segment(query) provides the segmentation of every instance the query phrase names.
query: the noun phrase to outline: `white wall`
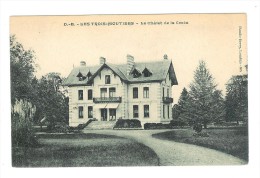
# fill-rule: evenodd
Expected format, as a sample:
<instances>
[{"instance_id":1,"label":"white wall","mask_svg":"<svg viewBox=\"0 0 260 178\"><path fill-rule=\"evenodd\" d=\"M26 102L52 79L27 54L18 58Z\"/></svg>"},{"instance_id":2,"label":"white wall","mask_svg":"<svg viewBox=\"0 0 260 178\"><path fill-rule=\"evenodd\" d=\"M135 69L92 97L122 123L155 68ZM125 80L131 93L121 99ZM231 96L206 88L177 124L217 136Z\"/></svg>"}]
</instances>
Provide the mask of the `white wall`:
<instances>
[{"instance_id":1,"label":"white wall","mask_svg":"<svg viewBox=\"0 0 260 178\"><path fill-rule=\"evenodd\" d=\"M88 90L94 88L91 86L72 86L68 88L69 96L69 125L72 126L77 126L78 124L85 123L88 121L88 106L92 106L94 105L93 100L88 100ZM78 115L78 108L79 106L83 106L83 118L79 118ZM83 100L78 100L78 90L83 90Z\"/></svg>"},{"instance_id":2,"label":"white wall","mask_svg":"<svg viewBox=\"0 0 260 178\"><path fill-rule=\"evenodd\" d=\"M124 95L124 88L125 86L123 82L121 82L120 77L116 75L113 74L113 71L108 68L104 68L100 73L102 75L97 75L94 80L93 95L93 97L97 97L97 98L101 97L100 89L103 88L107 88L107 95L105 96L109 97L109 88L113 87L117 89L116 90L115 97L122 97L122 101L119 105L116 111L117 111L116 116L117 120L120 117L125 118L125 111L124 113L125 108L124 104L126 99ZM101 116L100 109L95 109L94 107L95 118L96 118L99 120ZM110 84L105 84L105 77L106 75L110 75Z\"/></svg>"},{"instance_id":3,"label":"white wall","mask_svg":"<svg viewBox=\"0 0 260 178\"><path fill-rule=\"evenodd\" d=\"M158 94L160 93L159 88L160 90L160 84L158 83L138 83L134 84L130 84L128 87L128 98L129 118L132 119L133 119L133 105L138 105L139 112L139 116L138 119L143 123L151 122L149 123L156 122L160 122L160 119L158 113ZM149 118L144 118L144 105L149 105ZM145 87L149 87L149 98L144 98L143 95L143 88ZM136 87L138 88L138 98L133 98L133 88Z\"/></svg>"},{"instance_id":4,"label":"white wall","mask_svg":"<svg viewBox=\"0 0 260 178\"><path fill-rule=\"evenodd\" d=\"M167 89L169 89L169 97L172 97L172 90L171 81L169 77L169 73L168 71L166 78L163 82L161 82L160 90L161 90L160 104L161 122L165 123L169 123L172 118L172 103L169 104L163 103L162 96L163 98L163 88L164 90L164 97L167 97ZM164 115L166 117L163 117L163 105L165 106ZM168 105L169 107L169 118L168 115Z\"/></svg>"}]
</instances>

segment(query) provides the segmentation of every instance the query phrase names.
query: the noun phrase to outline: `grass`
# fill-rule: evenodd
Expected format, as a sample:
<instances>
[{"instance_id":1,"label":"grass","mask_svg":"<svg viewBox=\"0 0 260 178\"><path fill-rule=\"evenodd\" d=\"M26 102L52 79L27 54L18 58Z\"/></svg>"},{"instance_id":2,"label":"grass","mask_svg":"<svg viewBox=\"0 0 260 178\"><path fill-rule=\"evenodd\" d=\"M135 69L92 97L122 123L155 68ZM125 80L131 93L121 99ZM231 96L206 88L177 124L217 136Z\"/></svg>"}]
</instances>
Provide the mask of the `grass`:
<instances>
[{"instance_id":1,"label":"grass","mask_svg":"<svg viewBox=\"0 0 260 178\"><path fill-rule=\"evenodd\" d=\"M119 137L97 134L46 134L44 135L38 135L39 146L32 148L24 148L20 147L12 149L13 166L16 167L87 167L120 166L158 166L158 158L155 152L148 147L144 145L131 140Z\"/></svg>"},{"instance_id":2,"label":"grass","mask_svg":"<svg viewBox=\"0 0 260 178\"><path fill-rule=\"evenodd\" d=\"M241 128L209 129L205 129L201 132L207 132L209 135L209 137L194 137L193 135L195 132L191 129L184 129L169 131L157 134L154 134L153 137L162 139L171 140L178 142L192 144L209 148L221 151L232 155L242 159L246 161L248 161L248 129L245 127L239 127Z\"/></svg>"}]
</instances>

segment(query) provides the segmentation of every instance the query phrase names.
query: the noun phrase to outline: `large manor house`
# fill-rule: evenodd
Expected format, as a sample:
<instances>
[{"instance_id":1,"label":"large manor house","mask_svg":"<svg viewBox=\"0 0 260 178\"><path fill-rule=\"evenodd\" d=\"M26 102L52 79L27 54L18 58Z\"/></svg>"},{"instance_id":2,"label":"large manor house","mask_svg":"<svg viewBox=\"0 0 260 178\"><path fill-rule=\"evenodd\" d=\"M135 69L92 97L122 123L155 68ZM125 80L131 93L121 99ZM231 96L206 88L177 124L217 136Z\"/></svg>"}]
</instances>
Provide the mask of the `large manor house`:
<instances>
[{"instance_id":1,"label":"large manor house","mask_svg":"<svg viewBox=\"0 0 260 178\"><path fill-rule=\"evenodd\" d=\"M169 123L172 118L172 105L173 101L172 92L172 86L178 84L172 61L168 59L167 55L164 55L161 60L146 62L135 62L134 57L127 54L126 63L122 64L114 64L110 63L104 58L100 56L100 64L95 66L88 66L85 61L81 61L79 67L74 67L69 75L64 82L63 85L68 87L69 99L69 126L76 126L85 123L90 119L107 122L111 121L115 121L119 119L136 119L140 120L142 124L147 123Z\"/></svg>"}]
</instances>

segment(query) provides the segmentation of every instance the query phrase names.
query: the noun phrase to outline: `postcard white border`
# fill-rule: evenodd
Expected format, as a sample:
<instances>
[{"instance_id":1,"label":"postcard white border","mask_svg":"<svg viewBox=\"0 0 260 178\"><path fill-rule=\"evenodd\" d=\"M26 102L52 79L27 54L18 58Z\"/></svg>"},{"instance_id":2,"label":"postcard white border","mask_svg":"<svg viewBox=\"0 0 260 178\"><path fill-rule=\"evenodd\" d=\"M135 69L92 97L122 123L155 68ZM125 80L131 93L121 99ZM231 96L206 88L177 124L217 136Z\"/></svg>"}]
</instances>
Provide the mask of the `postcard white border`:
<instances>
[{"instance_id":1,"label":"postcard white border","mask_svg":"<svg viewBox=\"0 0 260 178\"><path fill-rule=\"evenodd\" d=\"M259 1L198 1L70 1L66 0L50 1L51 0L39 1L32 0L28 1L10 1L1 1L1 14L0 27L1 31L0 42L0 53L1 57L0 64L0 84L1 88L0 103L0 134L1 138L0 149L1 154L0 157L0 177L6 178L25 176L28 178L63 177L61 178L74 177L142 177L197 177L204 178L234 177L238 178L247 177L260 177L259 166L259 149L260 134L259 99L259 58L259 20ZM249 136L250 144L249 148L250 153L249 164L244 166L201 166L185 167L181 166L177 167L152 167L120 168L116 167L112 168L11 168L11 143L10 139L11 135L10 128L10 95L9 42L9 16L14 15L74 15L97 14L159 14L161 13L247 13L248 23L248 48L249 70L249 121L250 125Z\"/></svg>"}]
</instances>

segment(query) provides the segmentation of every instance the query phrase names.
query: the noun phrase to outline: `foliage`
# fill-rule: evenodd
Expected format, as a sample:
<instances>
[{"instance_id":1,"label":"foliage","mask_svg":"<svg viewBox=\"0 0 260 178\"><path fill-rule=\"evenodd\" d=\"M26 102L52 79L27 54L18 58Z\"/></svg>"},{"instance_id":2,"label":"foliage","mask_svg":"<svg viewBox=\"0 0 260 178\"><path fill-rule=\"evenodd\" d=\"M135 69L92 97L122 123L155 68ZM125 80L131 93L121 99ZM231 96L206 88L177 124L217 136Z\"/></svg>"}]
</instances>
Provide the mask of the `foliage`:
<instances>
[{"instance_id":1,"label":"foliage","mask_svg":"<svg viewBox=\"0 0 260 178\"><path fill-rule=\"evenodd\" d=\"M121 128L141 128L142 126L141 127L141 122L139 120L135 119L118 119L114 127L114 129Z\"/></svg>"},{"instance_id":2,"label":"foliage","mask_svg":"<svg viewBox=\"0 0 260 178\"><path fill-rule=\"evenodd\" d=\"M190 118L190 111L189 100L190 102L189 94L186 88L183 88L181 95L179 99L178 104L175 104L173 108L173 120L172 122L176 121L176 125L178 123L182 125L187 125L188 122Z\"/></svg>"},{"instance_id":3,"label":"foliage","mask_svg":"<svg viewBox=\"0 0 260 178\"><path fill-rule=\"evenodd\" d=\"M152 129L168 129L172 128L172 125L170 124L154 123L146 123L144 124L144 128L145 130Z\"/></svg>"},{"instance_id":4,"label":"foliage","mask_svg":"<svg viewBox=\"0 0 260 178\"><path fill-rule=\"evenodd\" d=\"M60 79L59 74L55 73L49 73L41 78L40 80L35 79L34 88L33 101L34 101L37 108L38 108L36 114L34 122L39 122L45 116L46 120L50 125L50 129L54 128L56 122L63 122L67 123L68 121L68 98L64 96L64 94L59 91L59 86L61 83Z\"/></svg>"},{"instance_id":5,"label":"foliage","mask_svg":"<svg viewBox=\"0 0 260 178\"><path fill-rule=\"evenodd\" d=\"M187 122L186 121L178 120L171 120L170 122L170 126L173 127L179 127L183 128L184 126L188 126Z\"/></svg>"},{"instance_id":6,"label":"foliage","mask_svg":"<svg viewBox=\"0 0 260 178\"><path fill-rule=\"evenodd\" d=\"M34 77L35 67L35 61L34 63L35 57L34 52L31 50L25 50L22 44L18 42L17 41L15 36L11 36L10 39L10 56L11 76L11 100L12 104L14 104L17 98L18 100L23 99L30 99L31 93L33 89L31 85L31 82Z\"/></svg>"},{"instance_id":7,"label":"foliage","mask_svg":"<svg viewBox=\"0 0 260 178\"><path fill-rule=\"evenodd\" d=\"M22 146L26 147L33 146L37 143L34 134L32 126L32 120L36 111L36 107L31 104L30 102L23 100L16 100L13 106L12 107L11 113L12 125L12 145L13 147Z\"/></svg>"},{"instance_id":8,"label":"foliage","mask_svg":"<svg viewBox=\"0 0 260 178\"><path fill-rule=\"evenodd\" d=\"M196 123L193 127L193 131L194 129L196 133L200 133L202 130L202 125L200 123Z\"/></svg>"},{"instance_id":9,"label":"foliage","mask_svg":"<svg viewBox=\"0 0 260 178\"><path fill-rule=\"evenodd\" d=\"M205 61L200 61L198 66L194 73L194 78L189 87L189 93L184 87L182 94L178 103L178 108L179 114L178 119L184 121L188 122L190 125L203 124L204 128L207 128L207 124L218 120L223 119L225 112L224 100L221 91L216 89L217 85L215 84L214 79L207 68Z\"/></svg>"},{"instance_id":10,"label":"foliage","mask_svg":"<svg viewBox=\"0 0 260 178\"><path fill-rule=\"evenodd\" d=\"M11 102L12 106L11 115L12 139L12 146L30 146L35 144L36 142L32 128L32 124L33 118L35 114L36 109L31 100L31 93L33 92L33 88L31 84L34 76L35 68L34 62L35 58L34 52L31 50L25 50L22 44L17 41L15 36L10 36L10 56L11 78Z\"/></svg>"},{"instance_id":11,"label":"foliage","mask_svg":"<svg viewBox=\"0 0 260 178\"><path fill-rule=\"evenodd\" d=\"M226 104L226 120L229 121L246 121L247 123L248 113L248 82L247 75L243 75L241 76L233 76L229 81L226 87L227 91L226 98L225 106Z\"/></svg>"},{"instance_id":12,"label":"foliage","mask_svg":"<svg viewBox=\"0 0 260 178\"><path fill-rule=\"evenodd\" d=\"M11 77L11 100L13 107L17 99L19 101L22 99L29 102L37 108L35 114L33 118L26 118L22 119L17 115L12 115L12 123L15 123L19 121L24 121L26 126L28 122L32 122L36 123L40 121L44 116L51 126L55 126L56 122L60 121L68 122L68 98L64 95L63 91L59 90L62 80L59 73L50 73L44 76L38 80L34 74L36 65L35 64L35 56L34 51L30 50L25 50L22 44L17 41L15 36L13 34L10 38L10 55ZM16 118L18 121L14 121Z\"/></svg>"}]
</instances>

